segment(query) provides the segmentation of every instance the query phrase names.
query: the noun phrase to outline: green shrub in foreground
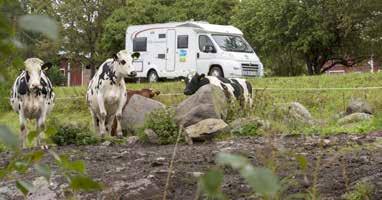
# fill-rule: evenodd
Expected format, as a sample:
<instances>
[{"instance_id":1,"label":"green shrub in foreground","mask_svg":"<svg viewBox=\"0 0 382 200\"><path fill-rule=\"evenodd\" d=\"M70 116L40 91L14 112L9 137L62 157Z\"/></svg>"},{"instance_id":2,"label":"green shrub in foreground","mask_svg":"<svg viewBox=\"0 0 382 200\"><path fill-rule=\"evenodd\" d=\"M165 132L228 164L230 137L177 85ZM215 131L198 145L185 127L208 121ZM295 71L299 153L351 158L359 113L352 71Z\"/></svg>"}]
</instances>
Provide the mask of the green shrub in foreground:
<instances>
[{"instance_id":1,"label":"green shrub in foreground","mask_svg":"<svg viewBox=\"0 0 382 200\"><path fill-rule=\"evenodd\" d=\"M231 133L237 136L255 136L259 135L258 131L258 127L259 128L257 124L253 124L249 123L250 124L246 124L241 127L237 129L232 130Z\"/></svg>"},{"instance_id":2,"label":"green shrub in foreground","mask_svg":"<svg viewBox=\"0 0 382 200\"><path fill-rule=\"evenodd\" d=\"M100 139L91 134L89 129L87 127L73 124L68 124L64 125L60 125L58 126L56 134L50 136L51 140L56 144L60 146L73 144L78 145L87 145L96 144L100 142Z\"/></svg>"},{"instance_id":3,"label":"green shrub in foreground","mask_svg":"<svg viewBox=\"0 0 382 200\"><path fill-rule=\"evenodd\" d=\"M350 191L344 194L344 199L349 200L367 200L371 199L371 194L372 194L374 189L373 185L370 184L366 182L358 182L355 186L355 187L353 191Z\"/></svg>"},{"instance_id":4,"label":"green shrub in foreground","mask_svg":"<svg viewBox=\"0 0 382 200\"><path fill-rule=\"evenodd\" d=\"M179 129L175 121L175 111L172 109L158 109L148 114L148 115L145 120L144 126L138 133L139 138L144 141L147 141L147 137L144 132L145 129L151 129L158 135L159 139L159 144L168 144L175 143L177 139L177 136Z\"/></svg>"}]
</instances>

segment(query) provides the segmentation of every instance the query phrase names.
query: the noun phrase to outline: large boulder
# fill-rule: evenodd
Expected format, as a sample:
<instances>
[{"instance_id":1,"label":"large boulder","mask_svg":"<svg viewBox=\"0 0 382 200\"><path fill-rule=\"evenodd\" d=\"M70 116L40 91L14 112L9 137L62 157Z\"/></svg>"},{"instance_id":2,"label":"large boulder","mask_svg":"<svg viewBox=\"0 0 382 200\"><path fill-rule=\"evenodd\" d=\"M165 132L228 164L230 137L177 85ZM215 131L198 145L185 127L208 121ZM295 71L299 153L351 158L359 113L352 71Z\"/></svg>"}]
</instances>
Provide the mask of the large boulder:
<instances>
[{"instance_id":1,"label":"large boulder","mask_svg":"<svg viewBox=\"0 0 382 200\"><path fill-rule=\"evenodd\" d=\"M372 115L365 113L353 113L351 114L346 116L338 120L337 124L343 125L353 123L369 120L372 118Z\"/></svg>"},{"instance_id":2,"label":"large boulder","mask_svg":"<svg viewBox=\"0 0 382 200\"><path fill-rule=\"evenodd\" d=\"M121 125L123 130L134 131L140 128L144 125L145 118L147 114L157 109L165 108L165 105L155 100L151 99L138 95L133 95L130 100L126 107L124 108L123 113Z\"/></svg>"},{"instance_id":3,"label":"large boulder","mask_svg":"<svg viewBox=\"0 0 382 200\"><path fill-rule=\"evenodd\" d=\"M360 99L353 99L351 101L346 109L346 115L349 115L355 113L360 113L373 114L373 110L369 103Z\"/></svg>"},{"instance_id":4,"label":"large boulder","mask_svg":"<svg viewBox=\"0 0 382 200\"><path fill-rule=\"evenodd\" d=\"M175 119L178 125L186 127L201 121L202 120L210 118L221 119L225 119L227 116L228 106L228 102L222 90L216 86L209 84L202 87L194 94L186 99L177 106Z\"/></svg>"},{"instance_id":5,"label":"large boulder","mask_svg":"<svg viewBox=\"0 0 382 200\"><path fill-rule=\"evenodd\" d=\"M226 124L223 120L210 118L211 119L206 119L185 128L184 132L186 140L190 145L195 140L203 140L208 139L214 136L218 133L228 130L228 124Z\"/></svg>"},{"instance_id":6,"label":"large boulder","mask_svg":"<svg viewBox=\"0 0 382 200\"><path fill-rule=\"evenodd\" d=\"M296 122L304 124L312 125L316 123L308 109L306 109L303 105L298 102L290 102L292 103L281 104L280 106L276 107L275 113L277 118L282 118L285 122L290 123L294 123Z\"/></svg>"}]
</instances>

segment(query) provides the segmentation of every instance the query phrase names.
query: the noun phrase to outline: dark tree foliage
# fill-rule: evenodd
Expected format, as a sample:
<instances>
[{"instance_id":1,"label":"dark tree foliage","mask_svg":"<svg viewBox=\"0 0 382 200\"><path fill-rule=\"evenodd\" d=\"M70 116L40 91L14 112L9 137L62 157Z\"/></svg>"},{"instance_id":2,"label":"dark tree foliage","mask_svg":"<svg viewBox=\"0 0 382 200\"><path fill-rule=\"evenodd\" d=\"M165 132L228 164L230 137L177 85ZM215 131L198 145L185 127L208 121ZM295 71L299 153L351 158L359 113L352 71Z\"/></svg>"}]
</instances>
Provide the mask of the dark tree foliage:
<instances>
[{"instance_id":1,"label":"dark tree foliage","mask_svg":"<svg viewBox=\"0 0 382 200\"><path fill-rule=\"evenodd\" d=\"M308 0L243 0L236 8L231 22L243 30L250 43L258 46L261 58L266 61L267 66L275 67L273 71L279 71L284 75L296 75L292 71L300 72L300 69L288 68L295 66L301 66L302 61L306 65L308 74L319 74L324 72L336 64L342 64L346 66L351 66L368 58L372 55L381 55L378 47L381 43L381 34L380 29L382 4L377 0L328 0L324 1ZM332 61L333 65L325 66L328 61ZM286 71L279 69L288 66Z\"/></svg>"}]
</instances>

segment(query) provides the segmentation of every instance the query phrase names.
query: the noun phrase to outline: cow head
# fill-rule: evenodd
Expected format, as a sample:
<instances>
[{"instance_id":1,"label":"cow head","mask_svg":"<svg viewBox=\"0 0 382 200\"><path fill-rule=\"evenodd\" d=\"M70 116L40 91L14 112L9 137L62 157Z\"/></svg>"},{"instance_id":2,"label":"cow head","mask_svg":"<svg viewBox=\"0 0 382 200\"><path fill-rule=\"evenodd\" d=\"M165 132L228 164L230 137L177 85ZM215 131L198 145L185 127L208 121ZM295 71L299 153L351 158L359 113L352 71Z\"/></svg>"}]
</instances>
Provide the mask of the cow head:
<instances>
[{"instance_id":1,"label":"cow head","mask_svg":"<svg viewBox=\"0 0 382 200\"><path fill-rule=\"evenodd\" d=\"M28 58L28 59L24 61L26 76L27 81L29 89L33 90L36 89L41 89L42 85L41 84L41 74L44 72L42 71L47 71L50 67L51 69L52 64L48 62L49 63L44 63L41 59L37 58Z\"/></svg>"},{"instance_id":2,"label":"cow head","mask_svg":"<svg viewBox=\"0 0 382 200\"><path fill-rule=\"evenodd\" d=\"M134 77L138 74L134 71L132 63L134 61L132 60L139 58L140 54L136 52L132 54L130 54L125 50L123 50L113 55L114 62L113 63L115 71L121 76L124 77L129 77L127 76Z\"/></svg>"},{"instance_id":3,"label":"cow head","mask_svg":"<svg viewBox=\"0 0 382 200\"><path fill-rule=\"evenodd\" d=\"M190 78L187 77L185 81L186 83L186 88L184 90L184 94L187 95L191 95L195 93L199 88L208 83L208 80L205 80L208 78L205 78L205 74L200 74L200 75L197 73Z\"/></svg>"}]
</instances>

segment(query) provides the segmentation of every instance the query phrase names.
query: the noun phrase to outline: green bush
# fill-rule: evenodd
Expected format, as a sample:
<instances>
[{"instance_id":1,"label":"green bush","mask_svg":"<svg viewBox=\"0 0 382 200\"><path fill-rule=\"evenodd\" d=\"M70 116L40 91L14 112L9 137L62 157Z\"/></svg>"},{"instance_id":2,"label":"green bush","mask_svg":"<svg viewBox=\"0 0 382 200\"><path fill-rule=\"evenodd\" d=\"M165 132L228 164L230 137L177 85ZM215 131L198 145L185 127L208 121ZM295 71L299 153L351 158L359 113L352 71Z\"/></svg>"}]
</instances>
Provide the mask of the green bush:
<instances>
[{"instance_id":1,"label":"green bush","mask_svg":"<svg viewBox=\"0 0 382 200\"><path fill-rule=\"evenodd\" d=\"M232 130L232 134L239 136L255 136L259 135L258 130L258 124L250 123L248 124L246 124L239 128Z\"/></svg>"},{"instance_id":2,"label":"green bush","mask_svg":"<svg viewBox=\"0 0 382 200\"><path fill-rule=\"evenodd\" d=\"M139 138L144 141L147 141L147 137L144 133L145 128L146 129L151 129L158 135L160 144L168 144L175 143L177 139L177 135L179 130L178 126L177 126L174 118L175 116L175 111L172 109L158 109L148 114L148 115L145 120L144 126L138 133Z\"/></svg>"},{"instance_id":3,"label":"green bush","mask_svg":"<svg viewBox=\"0 0 382 200\"><path fill-rule=\"evenodd\" d=\"M367 200L372 199L371 195L372 195L374 188L370 183L364 182L358 182L355 186L354 190L348 192L344 194L344 199L349 200Z\"/></svg>"},{"instance_id":4,"label":"green bush","mask_svg":"<svg viewBox=\"0 0 382 200\"><path fill-rule=\"evenodd\" d=\"M78 125L72 124L67 124L63 125L59 125L57 129L57 132L51 136L50 137L52 141L56 144L60 146L73 144L78 145L87 145L96 144L100 142L100 139L91 134L89 129L85 126Z\"/></svg>"},{"instance_id":5,"label":"green bush","mask_svg":"<svg viewBox=\"0 0 382 200\"><path fill-rule=\"evenodd\" d=\"M65 76L60 70L59 66L54 66L47 71L47 75L54 86L61 86L65 85L66 81L66 77Z\"/></svg>"}]
</instances>

